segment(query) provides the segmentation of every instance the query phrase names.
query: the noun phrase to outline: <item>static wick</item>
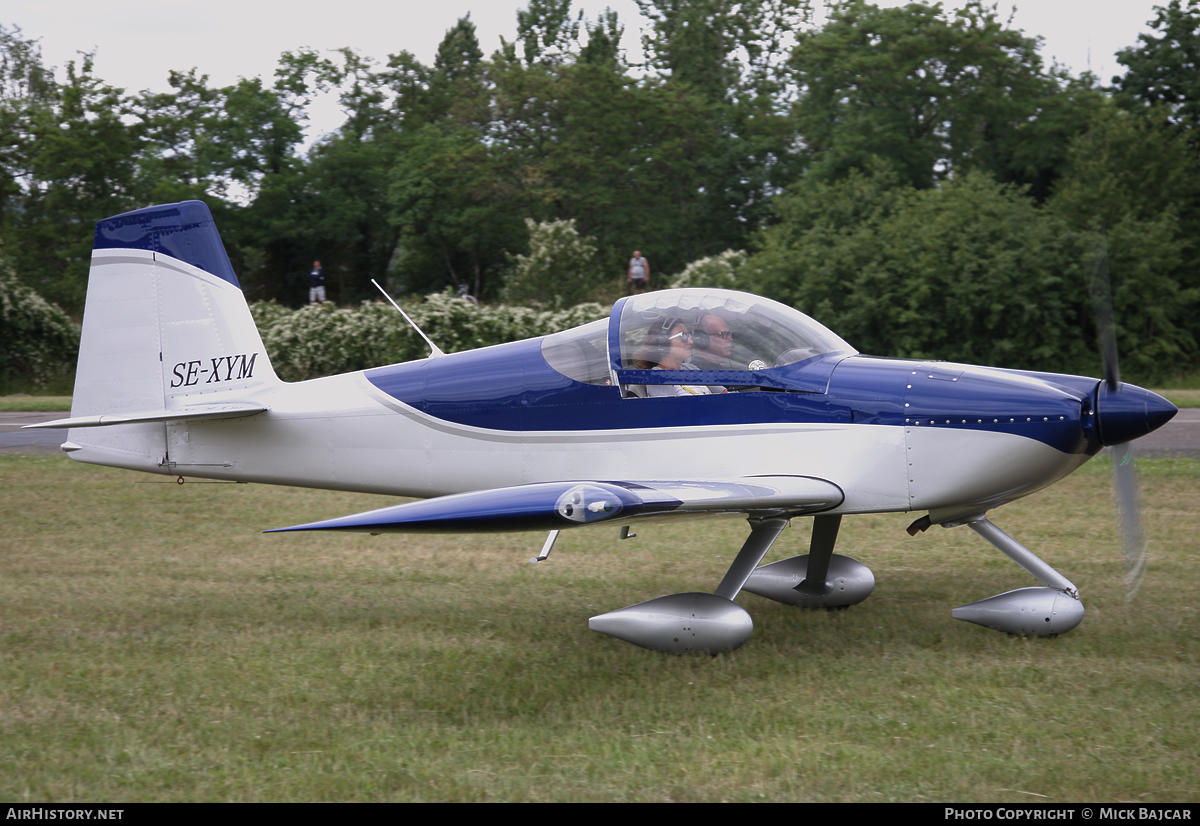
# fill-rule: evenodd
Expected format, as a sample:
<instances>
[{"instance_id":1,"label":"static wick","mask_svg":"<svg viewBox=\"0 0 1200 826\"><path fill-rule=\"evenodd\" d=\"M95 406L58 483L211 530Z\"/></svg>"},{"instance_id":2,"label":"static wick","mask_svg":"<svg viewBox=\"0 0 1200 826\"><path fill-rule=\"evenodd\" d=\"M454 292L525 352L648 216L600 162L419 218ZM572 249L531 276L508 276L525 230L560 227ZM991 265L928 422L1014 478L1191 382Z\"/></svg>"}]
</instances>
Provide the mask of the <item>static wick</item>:
<instances>
[{"instance_id":1,"label":"static wick","mask_svg":"<svg viewBox=\"0 0 1200 826\"><path fill-rule=\"evenodd\" d=\"M390 303L419 334L431 348L431 358L436 358L445 354L412 320L375 279L371 279L371 281Z\"/></svg>"}]
</instances>

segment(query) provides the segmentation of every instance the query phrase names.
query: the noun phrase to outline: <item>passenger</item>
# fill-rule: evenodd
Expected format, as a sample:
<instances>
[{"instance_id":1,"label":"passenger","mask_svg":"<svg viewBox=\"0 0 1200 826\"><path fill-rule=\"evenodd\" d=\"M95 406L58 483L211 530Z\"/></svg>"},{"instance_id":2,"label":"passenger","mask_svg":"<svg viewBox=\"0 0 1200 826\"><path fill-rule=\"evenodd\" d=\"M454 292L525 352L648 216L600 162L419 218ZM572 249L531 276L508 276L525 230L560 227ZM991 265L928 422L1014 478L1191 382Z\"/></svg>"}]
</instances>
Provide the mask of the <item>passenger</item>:
<instances>
[{"instance_id":1,"label":"passenger","mask_svg":"<svg viewBox=\"0 0 1200 826\"><path fill-rule=\"evenodd\" d=\"M708 314L700 318L695 327L695 332L704 335L696 335L694 340L691 361L698 369L713 370L745 370L744 365L736 365L731 359L733 336L725 320L718 315Z\"/></svg>"},{"instance_id":2,"label":"passenger","mask_svg":"<svg viewBox=\"0 0 1200 826\"><path fill-rule=\"evenodd\" d=\"M725 320L716 314L705 314L696 324L690 365L701 370L745 370L744 365L737 365L730 359L733 337ZM727 393L727 387L710 386L710 393Z\"/></svg>"},{"instance_id":3,"label":"passenger","mask_svg":"<svg viewBox=\"0 0 1200 826\"><path fill-rule=\"evenodd\" d=\"M662 325L651 329L645 342L638 350L634 358L634 366L639 369L674 370L691 369L684 364L690 358L692 347L692 336L687 331L687 325L680 319L672 319ZM695 395L706 395L710 393L709 387L701 385L646 385L647 395L653 397Z\"/></svg>"}]
</instances>

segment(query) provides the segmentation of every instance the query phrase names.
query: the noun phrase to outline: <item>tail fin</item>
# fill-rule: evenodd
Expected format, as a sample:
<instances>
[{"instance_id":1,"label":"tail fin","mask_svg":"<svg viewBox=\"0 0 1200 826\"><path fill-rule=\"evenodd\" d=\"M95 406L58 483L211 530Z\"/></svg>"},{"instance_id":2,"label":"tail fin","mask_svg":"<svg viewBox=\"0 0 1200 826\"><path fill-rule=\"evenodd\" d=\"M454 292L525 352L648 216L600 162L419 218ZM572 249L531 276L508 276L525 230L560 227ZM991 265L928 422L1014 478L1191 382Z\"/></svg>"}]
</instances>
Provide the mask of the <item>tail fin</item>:
<instances>
[{"instance_id":1,"label":"tail fin","mask_svg":"<svg viewBox=\"0 0 1200 826\"><path fill-rule=\"evenodd\" d=\"M64 448L79 460L144 470L160 470L168 465L166 421L249 415L266 409L256 398L279 384L207 206L197 200L148 208L101 220L96 228L71 418L50 425L71 428Z\"/></svg>"}]
</instances>

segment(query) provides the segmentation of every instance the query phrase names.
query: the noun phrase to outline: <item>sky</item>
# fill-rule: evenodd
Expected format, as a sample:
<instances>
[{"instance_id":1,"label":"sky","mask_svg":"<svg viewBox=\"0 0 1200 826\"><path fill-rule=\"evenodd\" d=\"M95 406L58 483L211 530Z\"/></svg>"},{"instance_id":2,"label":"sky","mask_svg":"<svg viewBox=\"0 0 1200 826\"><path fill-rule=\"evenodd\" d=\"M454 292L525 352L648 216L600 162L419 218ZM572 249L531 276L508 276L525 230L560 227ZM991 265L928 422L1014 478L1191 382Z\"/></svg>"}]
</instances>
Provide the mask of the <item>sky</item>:
<instances>
[{"instance_id":1,"label":"sky","mask_svg":"<svg viewBox=\"0 0 1200 826\"><path fill-rule=\"evenodd\" d=\"M517 9L526 7L528 0L439 0L432 2L361 0L294 0L286 5L262 0L160 0L156 3L83 0L5 0L0 10L0 25L20 27L25 37L39 39L46 64L61 67L82 52L95 50L95 73L108 83L131 91L168 91L167 72L195 67L215 85L228 85L240 77L272 77L279 53L305 47L324 51L348 46L383 63L389 54L407 50L428 65L446 31L469 12L484 52L489 55L500 45L500 36L513 40ZM1069 67L1076 74L1090 69L1106 83L1123 69L1114 59L1115 51L1134 44L1162 0L1000 0L996 4L1002 20L1012 15L1012 26L1044 38L1043 58ZM607 6L617 11L626 30L624 46L631 61L641 60L640 19L634 0L575 0L574 7L593 19ZM309 140L341 123L335 102L326 99L313 110ZM880 6L903 6L902 0L875 0ZM946 0L944 8L960 8L967 0Z\"/></svg>"}]
</instances>

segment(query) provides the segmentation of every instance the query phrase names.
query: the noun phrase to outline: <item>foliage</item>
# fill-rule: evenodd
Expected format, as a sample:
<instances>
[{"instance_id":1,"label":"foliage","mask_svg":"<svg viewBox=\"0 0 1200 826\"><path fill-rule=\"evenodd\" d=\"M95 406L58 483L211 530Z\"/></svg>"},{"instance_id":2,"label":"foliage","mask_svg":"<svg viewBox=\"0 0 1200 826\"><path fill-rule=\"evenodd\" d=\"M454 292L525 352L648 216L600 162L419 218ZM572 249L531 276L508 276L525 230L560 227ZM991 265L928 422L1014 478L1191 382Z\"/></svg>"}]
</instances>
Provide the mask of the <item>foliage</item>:
<instances>
[{"instance_id":1,"label":"foliage","mask_svg":"<svg viewBox=\"0 0 1200 826\"><path fill-rule=\"evenodd\" d=\"M512 268L506 279L503 296L507 303L557 307L576 305L594 291L602 275L597 259L596 243L590 238L580 236L573 220L537 223L527 218L526 223L529 234L529 254L517 254L512 260Z\"/></svg>"},{"instance_id":2,"label":"foliage","mask_svg":"<svg viewBox=\"0 0 1200 826\"><path fill-rule=\"evenodd\" d=\"M780 91L779 65L785 56L788 37L806 26L810 5L800 0L694 0L682 3L675 0L636 0L642 15L651 22L650 33L644 36L643 44L652 64L679 82L694 89L710 102L746 100Z\"/></svg>"},{"instance_id":3,"label":"foliage","mask_svg":"<svg viewBox=\"0 0 1200 826\"><path fill-rule=\"evenodd\" d=\"M52 380L73 369L79 348L80 330L60 308L48 302L33 290L20 282L8 260L0 254L0 341L5 342L0 349L0 380L16 381L35 387L44 387Z\"/></svg>"},{"instance_id":4,"label":"foliage","mask_svg":"<svg viewBox=\"0 0 1200 826\"><path fill-rule=\"evenodd\" d=\"M470 20L469 14L460 20L449 30L439 45L434 62L434 68L442 77L451 82L474 75L484 55L479 45L474 24Z\"/></svg>"},{"instance_id":5,"label":"foliage","mask_svg":"<svg viewBox=\"0 0 1200 826\"><path fill-rule=\"evenodd\" d=\"M690 263L682 272L670 279L670 288L705 287L727 289L738 289L743 286L739 280L739 275L747 260L747 252L738 250L727 250L719 254L699 259Z\"/></svg>"},{"instance_id":6,"label":"foliage","mask_svg":"<svg viewBox=\"0 0 1200 826\"><path fill-rule=\"evenodd\" d=\"M684 88L650 79L638 82L613 64L597 65L582 63L527 67L516 61L495 59L483 74L489 96L468 108L465 100L457 116L471 123L487 153L488 197L499 205L540 221L576 220L579 231L596 239L603 265L616 276L635 247L668 270L702 254L720 251L731 230L730 214L705 207L711 197L704 190L705 167L720 151L720 131L706 102Z\"/></svg>"},{"instance_id":7,"label":"foliage","mask_svg":"<svg viewBox=\"0 0 1200 826\"><path fill-rule=\"evenodd\" d=\"M1126 48L1117 53L1117 60L1128 69L1123 76L1114 77L1115 99L1128 108L1161 105L1168 110L1174 122L1190 130L1200 127L1200 80L1195 69L1200 62L1200 0L1170 0L1165 6L1155 7L1156 18L1148 24L1159 34L1138 34L1139 45Z\"/></svg>"},{"instance_id":8,"label":"foliage","mask_svg":"<svg viewBox=\"0 0 1200 826\"><path fill-rule=\"evenodd\" d=\"M516 41L521 47L521 55L528 67L540 63L548 66L568 60L579 34L580 20L571 16L571 0L529 0L528 8L517 11L517 34Z\"/></svg>"},{"instance_id":9,"label":"foliage","mask_svg":"<svg viewBox=\"0 0 1200 826\"><path fill-rule=\"evenodd\" d=\"M500 274L506 266L505 251L519 247L524 233L520 217L492 196L498 185L492 160L477 131L469 128L445 129L429 124L408 138L406 148L393 167L388 193L391 221L399 227L402 254L397 270L407 291L441 288L448 281L455 290L465 289L477 298L498 293Z\"/></svg>"},{"instance_id":10,"label":"foliage","mask_svg":"<svg viewBox=\"0 0 1200 826\"><path fill-rule=\"evenodd\" d=\"M1081 336L1086 294L1080 267L1082 251L1065 223L1043 213L1017 190L976 172L928 191L888 185L895 180L886 171L872 178L854 173L844 181L793 190L782 202L783 222L763 235L763 250L746 265L760 290L803 310L834 329L861 351L889 356L940 359L1061 372L1095 369L1089 344Z\"/></svg>"},{"instance_id":11,"label":"foliage","mask_svg":"<svg viewBox=\"0 0 1200 826\"><path fill-rule=\"evenodd\" d=\"M67 63L65 83L56 85L49 99L29 109L26 125L29 139L24 154L25 171L21 188L20 209L13 209L6 224L5 246L22 280L52 301L74 309L82 306L92 239L91 229L97 219L133 208L128 185L134 174L135 158L140 145L138 134L123 119L127 109L120 90L109 86L93 74L92 55L85 54L78 65L74 61ZM75 229L80 223L88 229L82 233Z\"/></svg>"},{"instance_id":12,"label":"foliage","mask_svg":"<svg viewBox=\"0 0 1200 826\"><path fill-rule=\"evenodd\" d=\"M1134 116L1109 106L1094 118L1088 131L1071 144L1069 172L1058 184L1048 207L1080 233L1100 232L1106 234L1117 333L1123 364L1144 375L1158 375L1196 365L1200 338L1200 271L1195 260L1200 226L1200 174L1188 149L1185 136L1170 125L1162 108Z\"/></svg>"},{"instance_id":13,"label":"foliage","mask_svg":"<svg viewBox=\"0 0 1200 826\"><path fill-rule=\"evenodd\" d=\"M32 115L37 109L49 105L56 91L53 73L42 64L40 45L35 41L24 39L19 28L8 29L0 23L0 222L7 218L11 204L19 199L21 191L20 180L28 174L28 157L32 142L31 125Z\"/></svg>"},{"instance_id":14,"label":"foliage","mask_svg":"<svg viewBox=\"0 0 1200 826\"><path fill-rule=\"evenodd\" d=\"M285 380L296 381L428 357L429 347L393 307L378 300L352 308L339 309L332 303L313 304L293 311L272 302L256 302L250 307L275 371ZM456 352L557 332L608 316L608 308L595 304L581 304L564 310L540 311L521 306L481 305L442 292L405 305L405 312L445 353Z\"/></svg>"},{"instance_id":15,"label":"foliage","mask_svg":"<svg viewBox=\"0 0 1200 826\"><path fill-rule=\"evenodd\" d=\"M1041 146L1048 137L1065 147L1061 132L1079 131L1086 121L1089 97L1067 92L1065 78L1044 71L1035 40L1003 25L994 8L973 1L951 15L934 6L915 3L903 7L882 9L857 0L835 4L828 24L820 30L799 33L790 64L801 92L796 111L798 129L811 157L813 170L825 178L840 177L874 157L886 160L906 182L921 189L972 168L986 169L999 180L1046 185L1044 166L1058 160L1052 148ZM1073 119L1066 110L1082 109Z\"/></svg>"}]
</instances>

